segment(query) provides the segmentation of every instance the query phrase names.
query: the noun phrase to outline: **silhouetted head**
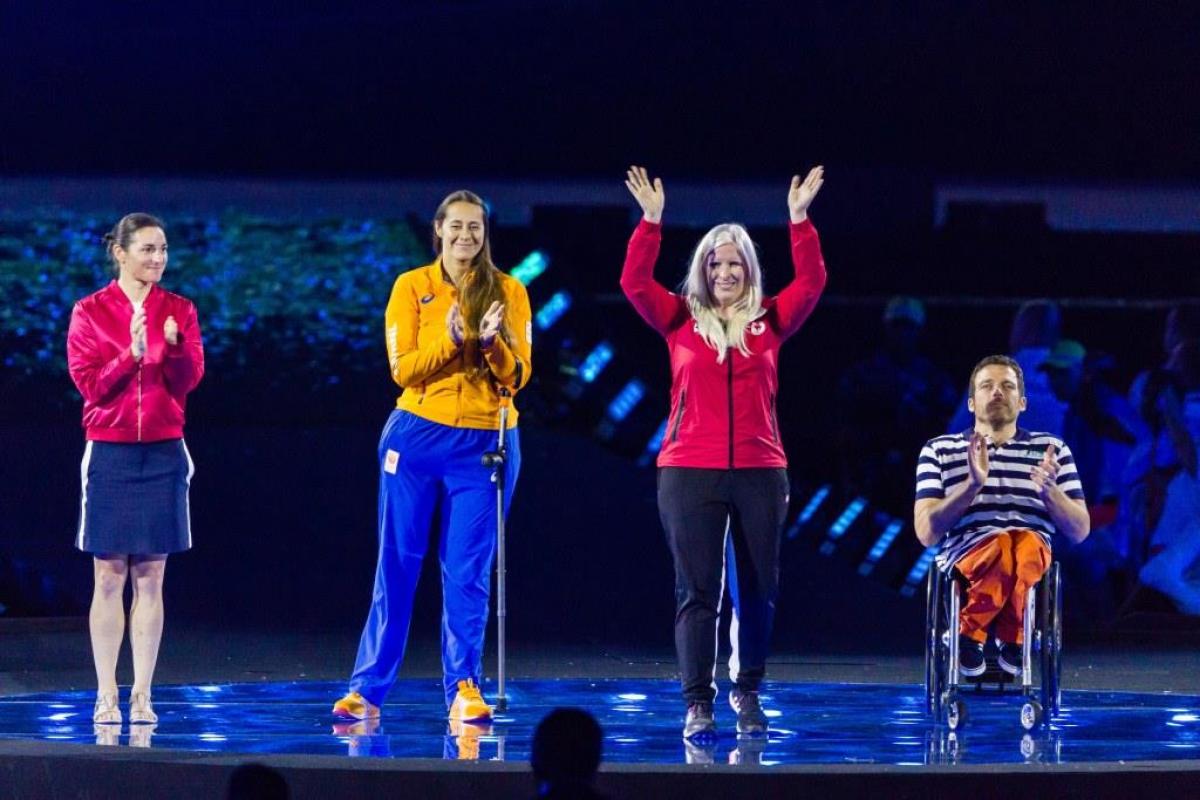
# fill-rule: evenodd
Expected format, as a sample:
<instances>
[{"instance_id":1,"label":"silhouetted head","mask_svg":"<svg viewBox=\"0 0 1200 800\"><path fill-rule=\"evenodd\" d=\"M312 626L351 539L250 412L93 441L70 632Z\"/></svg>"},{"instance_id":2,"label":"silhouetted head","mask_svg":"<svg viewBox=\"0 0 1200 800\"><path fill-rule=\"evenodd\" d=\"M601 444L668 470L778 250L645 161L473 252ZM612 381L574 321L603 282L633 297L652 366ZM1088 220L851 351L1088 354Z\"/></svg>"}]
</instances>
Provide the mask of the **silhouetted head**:
<instances>
[{"instance_id":1,"label":"silhouetted head","mask_svg":"<svg viewBox=\"0 0 1200 800\"><path fill-rule=\"evenodd\" d=\"M1009 351L1015 353L1028 347L1052 347L1058 340L1060 333L1060 314L1058 305L1052 301L1042 299L1025 302L1019 307L1014 317L1010 330Z\"/></svg>"},{"instance_id":2,"label":"silhouetted head","mask_svg":"<svg viewBox=\"0 0 1200 800\"><path fill-rule=\"evenodd\" d=\"M549 788L571 785L584 786L591 784L601 759L602 733L599 724L589 712L576 708L559 708L553 710L540 721L534 733L531 756L531 767L540 785Z\"/></svg>"}]
</instances>

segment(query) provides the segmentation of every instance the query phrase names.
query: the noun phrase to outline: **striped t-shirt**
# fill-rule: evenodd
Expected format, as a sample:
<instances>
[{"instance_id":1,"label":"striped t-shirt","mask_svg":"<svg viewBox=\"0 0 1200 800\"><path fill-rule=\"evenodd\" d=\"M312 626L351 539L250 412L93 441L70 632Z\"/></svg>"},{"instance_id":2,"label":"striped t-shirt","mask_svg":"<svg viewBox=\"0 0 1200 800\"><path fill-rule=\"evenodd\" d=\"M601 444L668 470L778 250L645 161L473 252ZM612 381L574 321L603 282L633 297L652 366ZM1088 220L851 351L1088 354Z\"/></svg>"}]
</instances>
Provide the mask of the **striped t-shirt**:
<instances>
[{"instance_id":1,"label":"striped t-shirt","mask_svg":"<svg viewBox=\"0 0 1200 800\"><path fill-rule=\"evenodd\" d=\"M938 569L949 571L958 560L976 545L1005 530L1026 529L1038 532L1049 547L1056 528L1031 478L1032 469L1040 463L1049 445L1054 445L1060 468L1055 482L1069 498L1082 500L1084 496L1073 455L1061 439L1049 433L1031 432L1018 428L1014 437L1002 445L988 444L989 472L984 485L963 516L951 529L943 540L937 559ZM968 450L972 430L940 436L928 441L922 449L916 472L916 499L943 499L949 489L969 477Z\"/></svg>"}]
</instances>

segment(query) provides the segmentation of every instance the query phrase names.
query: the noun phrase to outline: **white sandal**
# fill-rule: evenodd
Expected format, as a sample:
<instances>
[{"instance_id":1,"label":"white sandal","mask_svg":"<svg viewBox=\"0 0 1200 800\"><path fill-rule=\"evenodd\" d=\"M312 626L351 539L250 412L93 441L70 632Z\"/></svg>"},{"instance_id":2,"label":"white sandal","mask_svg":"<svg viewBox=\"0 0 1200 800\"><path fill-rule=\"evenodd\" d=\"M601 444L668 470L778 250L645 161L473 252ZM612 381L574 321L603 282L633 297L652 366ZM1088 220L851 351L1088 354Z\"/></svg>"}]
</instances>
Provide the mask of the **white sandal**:
<instances>
[{"instance_id":1,"label":"white sandal","mask_svg":"<svg viewBox=\"0 0 1200 800\"><path fill-rule=\"evenodd\" d=\"M154 711L148 693L139 692L131 694L130 703L129 718L131 723L144 724L154 724L158 722L158 716Z\"/></svg>"},{"instance_id":2,"label":"white sandal","mask_svg":"<svg viewBox=\"0 0 1200 800\"><path fill-rule=\"evenodd\" d=\"M118 702L118 696L114 694L108 695L98 693L94 707L93 720L95 724L112 725L121 725L122 717Z\"/></svg>"}]
</instances>

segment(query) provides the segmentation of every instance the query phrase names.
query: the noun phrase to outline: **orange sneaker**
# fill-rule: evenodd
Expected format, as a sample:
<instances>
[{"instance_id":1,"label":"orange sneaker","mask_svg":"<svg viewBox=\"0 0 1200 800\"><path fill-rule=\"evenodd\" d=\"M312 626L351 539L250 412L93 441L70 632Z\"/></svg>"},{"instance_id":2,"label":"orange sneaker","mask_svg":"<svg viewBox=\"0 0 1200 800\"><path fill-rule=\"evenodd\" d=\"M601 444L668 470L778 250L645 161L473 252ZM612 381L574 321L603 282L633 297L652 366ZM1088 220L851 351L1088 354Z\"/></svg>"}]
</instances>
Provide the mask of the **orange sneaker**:
<instances>
[{"instance_id":1,"label":"orange sneaker","mask_svg":"<svg viewBox=\"0 0 1200 800\"><path fill-rule=\"evenodd\" d=\"M332 714L336 717L347 719L377 719L380 715L380 708L372 704L357 692L350 692L335 703L332 709Z\"/></svg>"},{"instance_id":2,"label":"orange sneaker","mask_svg":"<svg viewBox=\"0 0 1200 800\"><path fill-rule=\"evenodd\" d=\"M490 720L492 716L492 709L484 700L479 689L470 678L458 681L458 690L449 712L449 719L467 722Z\"/></svg>"}]
</instances>

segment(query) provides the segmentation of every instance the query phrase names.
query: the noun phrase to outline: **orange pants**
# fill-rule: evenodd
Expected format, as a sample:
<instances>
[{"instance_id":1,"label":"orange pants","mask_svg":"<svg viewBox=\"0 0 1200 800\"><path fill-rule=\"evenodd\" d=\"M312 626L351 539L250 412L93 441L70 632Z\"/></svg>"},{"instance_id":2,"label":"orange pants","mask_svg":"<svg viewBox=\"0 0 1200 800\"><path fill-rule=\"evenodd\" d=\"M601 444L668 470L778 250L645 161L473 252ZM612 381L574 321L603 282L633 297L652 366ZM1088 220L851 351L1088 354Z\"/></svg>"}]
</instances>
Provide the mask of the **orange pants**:
<instances>
[{"instance_id":1,"label":"orange pants","mask_svg":"<svg viewBox=\"0 0 1200 800\"><path fill-rule=\"evenodd\" d=\"M968 581L966 599L960 611L960 632L978 642L985 642L989 627L994 625L994 635L1004 642L1019 643L1023 642L1023 624L1026 598L1029 588L1038 582L1050 564L1050 551L1039 534L1031 530L1017 529L1000 533L974 547L956 563L955 567Z\"/></svg>"}]
</instances>

